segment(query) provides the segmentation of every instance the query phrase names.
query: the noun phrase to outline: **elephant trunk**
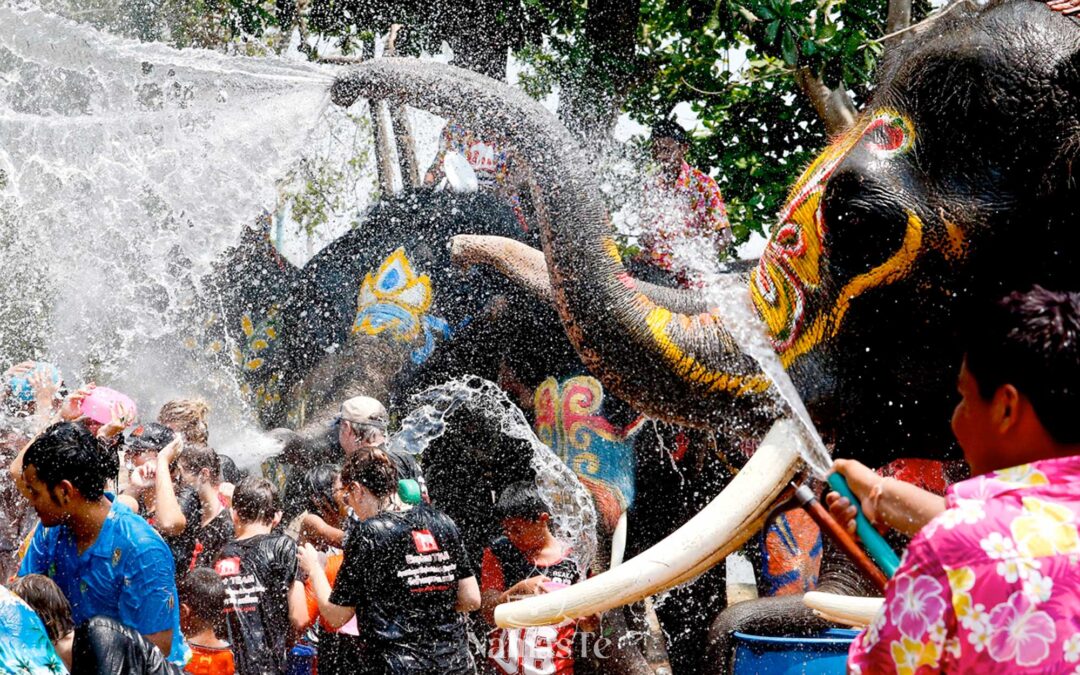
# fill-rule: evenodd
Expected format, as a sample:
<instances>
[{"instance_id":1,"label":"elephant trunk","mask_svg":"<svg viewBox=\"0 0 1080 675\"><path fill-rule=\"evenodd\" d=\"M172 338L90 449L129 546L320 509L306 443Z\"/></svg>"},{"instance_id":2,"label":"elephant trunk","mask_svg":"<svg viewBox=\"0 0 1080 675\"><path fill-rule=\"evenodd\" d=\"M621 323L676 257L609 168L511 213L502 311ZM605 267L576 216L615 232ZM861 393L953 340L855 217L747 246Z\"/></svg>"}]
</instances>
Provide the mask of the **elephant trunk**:
<instances>
[{"instance_id":1,"label":"elephant trunk","mask_svg":"<svg viewBox=\"0 0 1080 675\"><path fill-rule=\"evenodd\" d=\"M752 359L741 351L721 320L719 312L694 291L664 288L635 281L626 271L614 241L608 214L591 168L593 163L560 122L537 102L509 86L451 66L405 59L382 59L365 62L334 83L331 98L340 105L347 105L360 96L407 104L464 121L482 132L494 128L507 137L532 174L535 205L542 230L546 260L557 307L569 339L586 365L611 391L652 417L692 426L713 427L731 417L733 403L745 410L773 404L765 394L769 384Z\"/></svg>"}]
</instances>

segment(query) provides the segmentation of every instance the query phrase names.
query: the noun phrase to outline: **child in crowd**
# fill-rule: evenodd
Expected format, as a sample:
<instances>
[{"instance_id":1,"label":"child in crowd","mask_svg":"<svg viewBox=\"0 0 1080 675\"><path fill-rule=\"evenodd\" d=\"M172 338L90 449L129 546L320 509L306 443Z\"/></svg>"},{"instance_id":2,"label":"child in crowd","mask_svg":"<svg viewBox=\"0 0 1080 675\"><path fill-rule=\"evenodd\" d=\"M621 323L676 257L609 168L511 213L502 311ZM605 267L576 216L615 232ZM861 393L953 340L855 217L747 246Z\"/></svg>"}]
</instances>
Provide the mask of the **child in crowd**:
<instances>
[{"instance_id":1,"label":"child in crowd","mask_svg":"<svg viewBox=\"0 0 1080 675\"><path fill-rule=\"evenodd\" d=\"M320 554L320 560L325 559L324 572L332 589L344 558L342 551L347 506L344 501L340 470L331 463L310 468L302 477L307 486L298 491L305 499L293 508L303 508L302 512L293 519L289 529L300 547L310 543ZM319 618L318 603L311 578L305 582L309 621L315 625L314 629L318 650L318 666L320 675L352 674L363 659L364 652L355 617L339 628L333 628Z\"/></svg>"},{"instance_id":2,"label":"child in crowd","mask_svg":"<svg viewBox=\"0 0 1080 675\"><path fill-rule=\"evenodd\" d=\"M199 567L188 573L178 585L181 627L193 655L184 670L193 675L233 675L235 668L230 645L218 638L215 632L215 625L221 618L226 604L226 592L224 583L212 568Z\"/></svg>"},{"instance_id":3,"label":"child in crowd","mask_svg":"<svg viewBox=\"0 0 1080 675\"><path fill-rule=\"evenodd\" d=\"M317 550L324 551L331 547L341 549L344 541L344 523L347 506L343 501L340 471L336 465L324 464L309 469L299 477L303 484L301 489L295 490L299 496L293 500L291 517L288 517L288 532L297 542L299 547L310 542Z\"/></svg>"},{"instance_id":4,"label":"child in crowd","mask_svg":"<svg viewBox=\"0 0 1080 675\"><path fill-rule=\"evenodd\" d=\"M232 515L236 538L224 546L215 565L215 571L223 579L227 594L225 610L226 638L233 647L237 672L241 675L263 675L283 672L291 629L298 635L307 625L307 615L303 586L297 578L297 546L287 535L272 533L279 516L278 496L274 485L265 479L248 477L237 486L233 498Z\"/></svg>"},{"instance_id":5,"label":"child in crowd","mask_svg":"<svg viewBox=\"0 0 1080 675\"><path fill-rule=\"evenodd\" d=\"M197 494L199 507L194 514L198 518L187 525L191 532L192 551L185 563L185 569L212 566L222 548L233 538L234 532L231 514L225 506L219 492L221 463L218 454L208 446L199 444L185 447L176 463L180 484Z\"/></svg>"},{"instance_id":6,"label":"child in crowd","mask_svg":"<svg viewBox=\"0 0 1080 675\"><path fill-rule=\"evenodd\" d=\"M580 581L581 573L575 561L568 556L569 549L552 534L549 526L550 512L531 480L510 484L503 490L496 505L496 511L501 519L505 534L495 539L483 553L481 583L481 614L489 624L494 624L493 615L497 605L525 596L545 593ZM494 628L489 635L488 661L492 672L523 675L534 672L555 673L572 673L574 664L573 647L577 622L568 621L557 626L515 629Z\"/></svg>"},{"instance_id":7,"label":"child in crowd","mask_svg":"<svg viewBox=\"0 0 1080 675\"><path fill-rule=\"evenodd\" d=\"M1080 659L1080 569L1080 428L1074 419L1080 403L1080 293L1052 292L1037 286L1028 292L1014 293L997 302L969 331L958 379L959 399L951 426L974 477L950 487L944 501L901 482L870 478L869 470L854 461L836 463L869 513L885 522L903 523L905 512L925 524L908 546L899 569L887 587L883 610L850 647L850 673L1011 672L1074 672ZM846 501L830 493L832 513L845 517L853 515Z\"/></svg>"},{"instance_id":8,"label":"child in crowd","mask_svg":"<svg viewBox=\"0 0 1080 675\"><path fill-rule=\"evenodd\" d=\"M47 577L39 574L30 574L13 580L9 586L12 591L31 607L43 623L49 640L66 668L70 671L72 667L72 652L75 626L73 622L70 604L56 583Z\"/></svg>"}]
</instances>

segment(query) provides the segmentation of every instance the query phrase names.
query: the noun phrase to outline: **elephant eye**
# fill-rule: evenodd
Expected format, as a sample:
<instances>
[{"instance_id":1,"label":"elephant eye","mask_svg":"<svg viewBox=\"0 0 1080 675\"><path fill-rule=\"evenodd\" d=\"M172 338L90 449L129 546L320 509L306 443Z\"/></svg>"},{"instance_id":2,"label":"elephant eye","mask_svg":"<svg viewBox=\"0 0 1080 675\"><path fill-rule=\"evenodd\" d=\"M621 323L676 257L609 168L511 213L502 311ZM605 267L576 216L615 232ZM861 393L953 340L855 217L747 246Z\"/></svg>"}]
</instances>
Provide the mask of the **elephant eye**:
<instances>
[{"instance_id":1,"label":"elephant eye","mask_svg":"<svg viewBox=\"0 0 1080 675\"><path fill-rule=\"evenodd\" d=\"M834 175L827 185L823 201L823 213L827 235L826 247L832 272L842 280L866 272L888 259L902 243L907 220L906 213L895 191L890 189L880 177L862 170L848 169Z\"/></svg>"}]
</instances>

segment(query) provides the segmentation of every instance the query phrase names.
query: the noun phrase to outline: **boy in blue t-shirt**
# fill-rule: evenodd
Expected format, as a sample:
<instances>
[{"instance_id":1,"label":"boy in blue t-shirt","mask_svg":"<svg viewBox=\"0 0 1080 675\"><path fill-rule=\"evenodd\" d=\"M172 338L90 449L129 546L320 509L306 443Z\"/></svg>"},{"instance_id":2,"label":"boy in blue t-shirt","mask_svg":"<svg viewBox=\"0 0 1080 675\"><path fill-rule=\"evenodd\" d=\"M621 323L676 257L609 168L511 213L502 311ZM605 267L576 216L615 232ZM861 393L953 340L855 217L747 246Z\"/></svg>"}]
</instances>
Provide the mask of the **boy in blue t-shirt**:
<instances>
[{"instance_id":1,"label":"boy in blue t-shirt","mask_svg":"<svg viewBox=\"0 0 1080 675\"><path fill-rule=\"evenodd\" d=\"M104 493L107 477L101 467L108 466L94 436L79 423L61 422L46 428L13 464L12 473L20 492L28 499L41 520L20 568L19 576L36 573L52 577L68 599L76 626L98 615L109 617L139 632L162 651L173 663L183 665L189 655L179 627L179 614L172 553L159 534L142 518Z\"/></svg>"}]
</instances>

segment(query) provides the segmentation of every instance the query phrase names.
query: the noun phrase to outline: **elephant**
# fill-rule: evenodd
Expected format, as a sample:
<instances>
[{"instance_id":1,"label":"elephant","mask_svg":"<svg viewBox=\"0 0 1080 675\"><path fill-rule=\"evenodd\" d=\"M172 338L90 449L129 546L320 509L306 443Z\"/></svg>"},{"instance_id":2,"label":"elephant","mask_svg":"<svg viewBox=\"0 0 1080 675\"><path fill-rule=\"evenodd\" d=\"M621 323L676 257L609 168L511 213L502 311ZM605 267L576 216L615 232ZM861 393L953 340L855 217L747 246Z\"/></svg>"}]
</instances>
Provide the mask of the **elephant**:
<instances>
[{"instance_id":1,"label":"elephant","mask_svg":"<svg viewBox=\"0 0 1080 675\"><path fill-rule=\"evenodd\" d=\"M499 273L481 266L459 267L451 262L450 239L457 234L496 235L521 243L532 241L508 205L488 194L458 194L422 188L379 200L361 219L361 225L336 239L300 269L280 257L266 235L267 217L250 228L205 281L202 306L212 319L203 342L225 359L234 344L232 358L262 422L282 443L282 452L264 463L263 472L284 490L288 515L290 487L303 479L302 467L341 459L334 419L342 399L365 394L387 401L398 423L417 405L412 396L457 377L495 381L514 397L514 405L528 412L538 434L580 475L601 518L596 535L607 542L634 498L633 439L644 425L638 413L606 394L595 379L587 377L550 306ZM492 517L492 494L511 481L536 477L528 463L532 450L504 436L490 419L462 411L448 433L423 453L423 466L431 499L458 521L475 562L501 526ZM664 664L663 648L649 642L644 656L633 643L620 644L613 657L620 672L655 672L648 662ZM608 625L624 626L622 614L606 619ZM479 451L486 447L502 450L490 457ZM605 545L599 565L610 555Z\"/></svg>"},{"instance_id":2,"label":"elephant","mask_svg":"<svg viewBox=\"0 0 1080 675\"><path fill-rule=\"evenodd\" d=\"M955 397L952 377L963 357L956 338L970 314L995 296L1036 283L1055 288L1077 288L1078 255L1068 232L1080 213L1071 167L1080 150L1080 34L1074 22L1031 0L1000 0L981 7L960 7L909 35L880 67L878 88L853 127L833 141L796 181L758 264L749 275L722 280L750 301L780 362L834 454L881 466L897 458L949 459L959 456L947 424ZM482 120L503 127L534 173L543 254L511 245L517 262L498 267L537 285L545 277L566 334L589 371L606 389L651 417L692 427L721 430L735 418L760 434L787 411L771 393L771 379L738 342L734 310L701 290L663 288L634 279L625 270L587 154L549 113L519 92L452 68L385 59L358 66L335 83L332 96L341 104L365 95ZM650 567L637 560L551 595L514 604L541 622L585 608L610 607L640 598L644 586L628 584L598 601L593 594ZM695 575L758 527L795 469L776 470L770 479L738 496L722 493L713 504L761 503L736 529L717 533L716 553L672 564L663 581L674 585ZM722 641L730 627L748 625L795 631L815 626L796 595L733 607L741 617L718 616L713 637ZM846 591L858 584L848 571L823 569L820 587ZM772 454L750 459L755 475L774 462ZM472 241L494 251L497 242Z\"/></svg>"}]
</instances>

